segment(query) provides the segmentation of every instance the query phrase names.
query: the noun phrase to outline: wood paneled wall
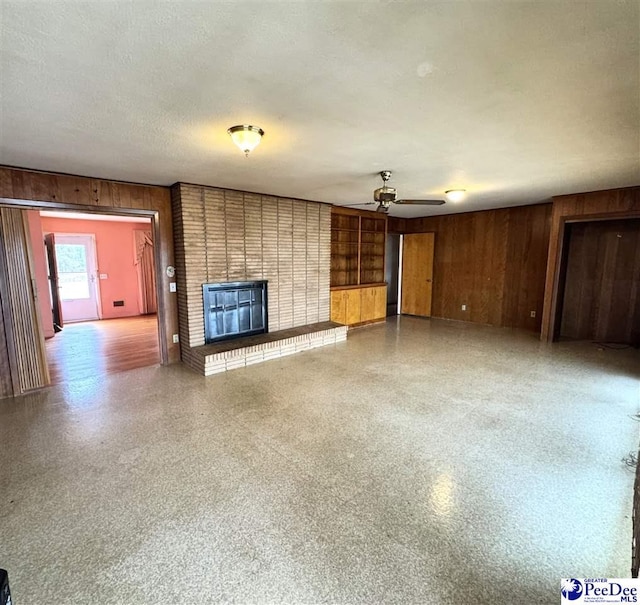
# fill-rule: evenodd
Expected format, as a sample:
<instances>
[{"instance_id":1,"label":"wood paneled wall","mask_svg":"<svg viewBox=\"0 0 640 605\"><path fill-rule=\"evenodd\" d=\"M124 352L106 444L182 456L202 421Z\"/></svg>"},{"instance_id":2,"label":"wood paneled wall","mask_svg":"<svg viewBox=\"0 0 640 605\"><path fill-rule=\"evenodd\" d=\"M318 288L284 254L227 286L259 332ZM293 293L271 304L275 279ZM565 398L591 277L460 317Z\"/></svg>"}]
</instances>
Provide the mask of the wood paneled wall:
<instances>
[{"instance_id":1,"label":"wood paneled wall","mask_svg":"<svg viewBox=\"0 0 640 605\"><path fill-rule=\"evenodd\" d=\"M4 249L3 240L0 240L0 398L9 397L19 392L19 379L16 371L12 371L15 364L15 357L14 350L9 348L13 343L12 333L10 326L7 322L11 320L11 310L9 304L8 279Z\"/></svg>"},{"instance_id":2,"label":"wood paneled wall","mask_svg":"<svg viewBox=\"0 0 640 605\"><path fill-rule=\"evenodd\" d=\"M49 385L49 377L44 348L44 337L39 317L37 296L35 286L35 274L31 257L26 213L18 208L0 208L0 252L4 257L2 262L4 269L2 273L6 280L6 286L2 287L3 294L8 300L6 321L11 323L11 332L14 336L13 342L7 344L7 348L12 347L15 361L12 365L18 380L13 382L13 394L22 393Z\"/></svg>"},{"instance_id":3,"label":"wood paneled wall","mask_svg":"<svg viewBox=\"0 0 640 605\"><path fill-rule=\"evenodd\" d=\"M330 205L180 183L172 187L172 192L180 318L180 338L183 345L182 359L190 364L190 348L204 345L204 314L202 286L206 283L268 279L269 332L329 320Z\"/></svg>"},{"instance_id":4,"label":"wood paneled wall","mask_svg":"<svg viewBox=\"0 0 640 605\"><path fill-rule=\"evenodd\" d=\"M545 287L545 293L542 326L542 340L551 342L557 334L560 321L559 313L560 308L558 296L560 292L561 270L563 255L565 227L568 222L622 218L631 218L640 216L640 187L631 187L618 189L576 194L554 197L552 214Z\"/></svg>"},{"instance_id":5,"label":"wood paneled wall","mask_svg":"<svg viewBox=\"0 0 640 605\"><path fill-rule=\"evenodd\" d=\"M540 331L551 209L550 203L529 206L413 219L390 221L389 229L406 233L435 232L435 245L432 313L434 317L468 321L507 327L516 327L534 331ZM464 303L466 310L460 309Z\"/></svg>"},{"instance_id":6,"label":"wood paneled wall","mask_svg":"<svg viewBox=\"0 0 640 605\"><path fill-rule=\"evenodd\" d=\"M6 204L32 208L60 208L78 211L97 211L115 214L142 211L155 219L156 258L161 269L157 276L160 285L159 292L161 352L168 363L179 361L180 357L179 345L173 343L172 335L178 332L178 314L176 294L169 292L169 281L164 269L175 264L170 189L166 187L150 186L60 174L40 172L0 166L0 205Z\"/></svg>"},{"instance_id":7,"label":"wood paneled wall","mask_svg":"<svg viewBox=\"0 0 640 605\"><path fill-rule=\"evenodd\" d=\"M640 219L572 223L568 228L568 254L565 290L563 300L561 336L581 340L592 340L640 345Z\"/></svg>"},{"instance_id":8,"label":"wood paneled wall","mask_svg":"<svg viewBox=\"0 0 640 605\"><path fill-rule=\"evenodd\" d=\"M387 219L387 232L389 233L402 234L407 232L407 220L415 220L389 216L388 215Z\"/></svg>"}]
</instances>

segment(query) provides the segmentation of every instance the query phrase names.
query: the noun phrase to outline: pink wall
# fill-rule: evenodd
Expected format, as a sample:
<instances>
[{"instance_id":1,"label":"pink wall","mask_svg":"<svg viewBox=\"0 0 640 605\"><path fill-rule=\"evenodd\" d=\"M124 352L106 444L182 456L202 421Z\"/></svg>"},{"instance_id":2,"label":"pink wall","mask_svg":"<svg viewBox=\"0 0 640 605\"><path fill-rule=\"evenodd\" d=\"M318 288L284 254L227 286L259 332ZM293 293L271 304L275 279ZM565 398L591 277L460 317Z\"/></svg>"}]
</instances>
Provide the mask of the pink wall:
<instances>
[{"instance_id":1,"label":"pink wall","mask_svg":"<svg viewBox=\"0 0 640 605\"><path fill-rule=\"evenodd\" d=\"M95 234L97 254L98 274L108 274L107 279L99 279L101 306L101 319L107 319L140 315L139 295L137 271L134 262L134 230L150 230L150 225L136 223L83 220L41 217L41 221L43 233L88 234ZM113 301L124 300L124 307L113 307Z\"/></svg>"},{"instance_id":2,"label":"pink wall","mask_svg":"<svg viewBox=\"0 0 640 605\"><path fill-rule=\"evenodd\" d=\"M41 321L45 338L50 338L54 336L53 320L51 306L51 302L45 250L41 222L41 218L38 211L27 211L30 238L34 264L35 276Z\"/></svg>"}]
</instances>

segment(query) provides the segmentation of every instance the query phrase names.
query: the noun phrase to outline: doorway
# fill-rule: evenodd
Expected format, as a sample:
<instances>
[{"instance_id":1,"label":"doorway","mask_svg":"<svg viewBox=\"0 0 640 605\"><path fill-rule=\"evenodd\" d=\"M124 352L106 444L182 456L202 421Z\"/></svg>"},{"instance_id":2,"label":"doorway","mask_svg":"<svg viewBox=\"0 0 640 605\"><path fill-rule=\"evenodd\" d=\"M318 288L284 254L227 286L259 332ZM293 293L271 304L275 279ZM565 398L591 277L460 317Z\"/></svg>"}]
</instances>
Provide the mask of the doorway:
<instances>
[{"instance_id":1,"label":"doorway","mask_svg":"<svg viewBox=\"0 0 640 605\"><path fill-rule=\"evenodd\" d=\"M94 234L76 235L51 234L45 240L48 258L53 258L54 262L49 264L55 272L55 276L50 275L50 281L56 281L61 314L66 323L99 319L99 294L96 286L97 274L95 239Z\"/></svg>"},{"instance_id":2,"label":"doorway","mask_svg":"<svg viewBox=\"0 0 640 605\"><path fill-rule=\"evenodd\" d=\"M563 261L564 285L560 299L561 303L559 336L564 339L596 341L602 343L640 346L640 219L625 219L568 223L565 228L565 257Z\"/></svg>"},{"instance_id":3,"label":"doorway","mask_svg":"<svg viewBox=\"0 0 640 605\"><path fill-rule=\"evenodd\" d=\"M56 211L27 211L30 221L38 224L39 239L31 237L35 263L47 266L49 283L39 284L39 290L47 293L48 308L41 308L46 355L52 384L80 380L160 363L153 234L149 218Z\"/></svg>"},{"instance_id":4,"label":"doorway","mask_svg":"<svg viewBox=\"0 0 640 605\"><path fill-rule=\"evenodd\" d=\"M399 278L400 262L400 234L388 233L385 245L385 280L387 284L387 317L398 315Z\"/></svg>"}]
</instances>

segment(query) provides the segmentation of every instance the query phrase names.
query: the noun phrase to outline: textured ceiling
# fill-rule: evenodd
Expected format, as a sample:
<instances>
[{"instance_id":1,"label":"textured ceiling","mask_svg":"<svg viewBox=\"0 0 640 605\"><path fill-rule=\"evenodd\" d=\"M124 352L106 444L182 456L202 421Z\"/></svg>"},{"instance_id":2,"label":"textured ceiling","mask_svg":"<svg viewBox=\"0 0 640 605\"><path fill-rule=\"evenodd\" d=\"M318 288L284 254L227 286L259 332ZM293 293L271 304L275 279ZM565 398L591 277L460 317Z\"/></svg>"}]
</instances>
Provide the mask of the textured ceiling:
<instances>
[{"instance_id":1,"label":"textured ceiling","mask_svg":"<svg viewBox=\"0 0 640 605\"><path fill-rule=\"evenodd\" d=\"M369 201L383 168L395 171L391 182L403 197L441 197L445 189L462 187L470 192L466 202L438 207L392 207L394 216L419 216L539 202L564 193L640 184L640 6L638 1L430 2L183 2L2 2L0 164L164 185L182 181L344 204ZM267 132L262 143L247 160L226 135L226 128L237 123L257 124Z\"/></svg>"}]
</instances>

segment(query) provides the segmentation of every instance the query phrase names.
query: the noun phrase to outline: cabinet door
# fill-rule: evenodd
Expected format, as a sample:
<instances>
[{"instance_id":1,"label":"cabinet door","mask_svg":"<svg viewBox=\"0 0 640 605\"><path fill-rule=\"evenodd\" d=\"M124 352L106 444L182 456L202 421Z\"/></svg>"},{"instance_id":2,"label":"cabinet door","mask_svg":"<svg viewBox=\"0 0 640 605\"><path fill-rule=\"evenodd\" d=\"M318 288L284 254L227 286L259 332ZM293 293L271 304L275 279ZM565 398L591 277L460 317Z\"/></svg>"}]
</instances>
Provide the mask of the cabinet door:
<instances>
[{"instance_id":1,"label":"cabinet door","mask_svg":"<svg viewBox=\"0 0 640 605\"><path fill-rule=\"evenodd\" d=\"M331 291L330 296L330 317L331 321L342 324L347 324L346 310L347 312L345 292L344 290L338 290L336 291Z\"/></svg>"},{"instance_id":2,"label":"cabinet door","mask_svg":"<svg viewBox=\"0 0 640 605\"><path fill-rule=\"evenodd\" d=\"M346 299L346 323L349 325L358 324L361 320L361 289L350 289L344 291Z\"/></svg>"},{"instance_id":3,"label":"cabinet door","mask_svg":"<svg viewBox=\"0 0 640 605\"><path fill-rule=\"evenodd\" d=\"M377 288L370 287L360 289L361 295L361 321L370 321L375 319L375 312L376 308L375 301L375 296Z\"/></svg>"},{"instance_id":4,"label":"cabinet door","mask_svg":"<svg viewBox=\"0 0 640 605\"><path fill-rule=\"evenodd\" d=\"M374 297L375 301L374 308L373 319L380 319L386 317L387 309L387 286L380 286L371 289L375 291Z\"/></svg>"}]
</instances>

